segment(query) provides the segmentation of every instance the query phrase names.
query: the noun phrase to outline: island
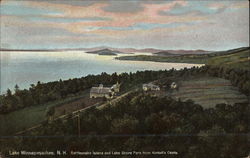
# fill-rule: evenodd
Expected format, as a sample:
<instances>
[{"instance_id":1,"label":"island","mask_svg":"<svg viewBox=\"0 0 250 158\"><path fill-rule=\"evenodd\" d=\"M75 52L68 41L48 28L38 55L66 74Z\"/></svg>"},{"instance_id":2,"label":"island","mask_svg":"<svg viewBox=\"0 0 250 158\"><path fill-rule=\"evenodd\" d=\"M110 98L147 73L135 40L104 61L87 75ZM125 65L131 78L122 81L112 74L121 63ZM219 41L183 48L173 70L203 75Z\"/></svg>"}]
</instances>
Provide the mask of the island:
<instances>
[{"instance_id":1,"label":"island","mask_svg":"<svg viewBox=\"0 0 250 158\"><path fill-rule=\"evenodd\" d=\"M116 56L117 54L121 54L123 52L108 49L100 49L102 50L93 51L85 52L91 54L105 55Z\"/></svg>"}]
</instances>

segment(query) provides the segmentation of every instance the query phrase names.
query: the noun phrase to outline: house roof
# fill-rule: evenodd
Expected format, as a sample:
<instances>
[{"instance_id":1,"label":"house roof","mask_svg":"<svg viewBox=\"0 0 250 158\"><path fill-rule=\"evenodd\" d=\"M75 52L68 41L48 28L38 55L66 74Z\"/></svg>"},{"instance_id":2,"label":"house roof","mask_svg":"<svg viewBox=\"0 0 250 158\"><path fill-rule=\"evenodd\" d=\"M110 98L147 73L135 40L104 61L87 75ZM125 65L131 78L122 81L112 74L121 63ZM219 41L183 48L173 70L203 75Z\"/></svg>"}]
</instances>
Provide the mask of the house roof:
<instances>
[{"instance_id":1,"label":"house roof","mask_svg":"<svg viewBox=\"0 0 250 158\"><path fill-rule=\"evenodd\" d=\"M171 85L178 85L174 82L172 82Z\"/></svg>"},{"instance_id":2,"label":"house roof","mask_svg":"<svg viewBox=\"0 0 250 158\"><path fill-rule=\"evenodd\" d=\"M151 83L147 84L143 84L143 87L148 87L152 88L152 87L156 88L160 86L156 85L155 85Z\"/></svg>"},{"instance_id":3,"label":"house roof","mask_svg":"<svg viewBox=\"0 0 250 158\"><path fill-rule=\"evenodd\" d=\"M104 88L100 87L92 87L90 91L90 93L94 93L103 94L109 94L111 91L111 89L107 87L102 87Z\"/></svg>"},{"instance_id":4,"label":"house roof","mask_svg":"<svg viewBox=\"0 0 250 158\"><path fill-rule=\"evenodd\" d=\"M114 84L111 88L112 89L119 88L119 85L118 84Z\"/></svg>"}]
</instances>

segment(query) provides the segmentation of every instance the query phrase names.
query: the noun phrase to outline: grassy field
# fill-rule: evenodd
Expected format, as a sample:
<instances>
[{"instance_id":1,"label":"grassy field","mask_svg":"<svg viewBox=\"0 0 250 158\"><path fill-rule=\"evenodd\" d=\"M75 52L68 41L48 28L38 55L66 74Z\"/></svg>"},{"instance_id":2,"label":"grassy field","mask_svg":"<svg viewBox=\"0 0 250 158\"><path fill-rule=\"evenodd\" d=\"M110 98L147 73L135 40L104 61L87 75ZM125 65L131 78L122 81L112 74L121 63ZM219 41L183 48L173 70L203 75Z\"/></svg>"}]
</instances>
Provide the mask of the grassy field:
<instances>
[{"instance_id":1,"label":"grassy field","mask_svg":"<svg viewBox=\"0 0 250 158\"><path fill-rule=\"evenodd\" d=\"M103 102L102 98L89 99L89 89L81 93L76 96L72 96L62 100L53 102L47 104L36 106L29 107L9 113L4 115L0 115L0 135L4 136L8 135L12 135L18 132L26 129L36 125L48 119L46 115L47 111L50 107L55 107L55 112L54 117L58 117L62 115L68 114L83 108L86 107L99 103ZM137 87L138 86L133 86L122 92L125 93Z\"/></svg>"},{"instance_id":2,"label":"grassy field","mask_svg":"<svg viewBox=\"0 0 250 158\"><path fill-rule=\"evenodd\" d=\"M82 98L81 98L74 101L73 102L65 103L59 106L56 106L55 111L54 117L58 117L62 115L68 114L73 112L84 108L95 104L97 103L101 103L103 100L103 98L89 98L89 96L87 96Z\"/></svg>"},{"instance_id":3,"label":"grassy field","mask_svg":"<svg viewBox=\"0 0 250 158\"><path fill-rule=\"evenodd\" d=\"M73 110L81 108L83 105L78 101L84 98L89 98L88 93L89 95L89 90L87 90L77 96L68 97L68 98L58 101L57 101L42 105L29 107L16 111L9 113L5 115L0 115L0 135L11 135L17 132L33 126L42 122L46 120L47 119L46 115L47 109L54 106L56 107L55 114L57 116L61 115L65 111L66 113L71 112Z\"/></svg>"},{"instance_id":4,"label":"grassy field","mask_svg":"<svg viewBox=\"0 0 250 158\"><path fill-rule=\"evenodd\" d=\"M245 69L249 70L250 68L250 51L249 49L247 50L239 51L238 53L234 53L225 55L219 56L214 57L209 60L208 60L207 64L210 65L219 66L223 65L225 67L234 68Z\"/></svg>"},{"instance_id":5,"label":"grassy field","mask_svg":"<svg viewBox=\"0 0 250 158\"><path fill-rule=\"evenodd\" d=\"M183 81L179 81L179 90L173 90L169 95L176 98L180 98L182 100L186 100L191 99L196 103L201 105L205 108L209 108L221 103L231 104L242 102L246 102L248 101L247 97L239 92L237 88L231 85L230 81L219 78L211 77L201 77L197 78L190 79Z\"/></svg>"}]
</instances>

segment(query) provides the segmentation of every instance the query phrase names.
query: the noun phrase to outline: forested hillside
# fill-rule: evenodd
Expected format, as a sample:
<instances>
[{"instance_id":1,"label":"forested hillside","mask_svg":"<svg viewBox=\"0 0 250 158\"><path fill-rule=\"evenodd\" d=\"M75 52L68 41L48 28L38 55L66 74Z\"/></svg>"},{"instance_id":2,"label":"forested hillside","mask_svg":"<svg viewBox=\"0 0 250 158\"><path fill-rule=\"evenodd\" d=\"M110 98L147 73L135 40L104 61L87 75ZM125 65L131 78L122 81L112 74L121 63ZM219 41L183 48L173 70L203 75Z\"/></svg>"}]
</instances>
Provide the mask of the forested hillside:
<instances>
[{"instance_id":1,"label":"forested hillside","mask_svg":"<svg viewBox=\"0 0 250 158\"><path fill-rule=\"evenodd\" d=\"M92 108L80 114L80 125L78 119L69 117L64 120L59 120L49 123L45 123L42 127L24 134L38 136L47 136L43 138L17 138L11 141L2 143L4 146L0 146L5 151L9 148L14 148L20 150L35 150L47 149L54 150L63 149L67 151L122 151L178 151L178 157L220 157L224 158L233 157L242 157L247 156L249 147L247 140L247 133L249 130L249 117L250 109L248 103L244 103L232 105L221 104L212 109L204 109L199 105L195 104L190 100L185 102L179 101L166 97L156 97L139 91L131 93L116 103L101 109L96 108ZM9 146L6 150L5 146Z\"/></svg>"},{"instance_id":2,"label":"forested hillside","mask_svg":"<svg viewBox=\"0 0 250 158\"><path fill-rule=\"evenodd\" d=\"M46 83L41 83L39 82L35 85L31 85L28 91L27 89L21 90L16 85L14 93L8 90L6 95L0 96L0 114L8 113L9 112L26 107L39 105L64 98L69 96L76 95L82 91L88 89L93 86L101 83L105 85L111 85L117 82L122 83L122 90L125 90L137 85L140 84L155 80L158 80L162 78L170 77L178 79L178 78L199 75L207 75L215 77L219 77L227 79L231 81L233 85L239 88L241 92L249 96L250 90L250 79L249 70L245 69L232 68L221 65L212 66L194 67L190 69L175 70L175 69L160 71L139 71L135 73L123 73L118 75L117 73L111 74L103 73L99 75L89 75L85 77L80 78L76 78L62 81L63 80Z\"/></svg>"},{"instance_id":3,"label":"forested hillside","mask_svg":"<svg viewBox=\"0 0 250 158\"><path fill-rule=\"evenodd\" d=\"M243 49L243 48L241 49L237 49L233 51L225 52L221 52L220 54L222 55L218 55L214 57L209 60L208 60L207 64L213 66L217 66L230 68L239 69L249 70L250 68L250 49L248 48Z\"/></svg>"},{"instance_id":4,"label":"forested hillside","mask_svg":"<svg viewBox=\"0 0 250 158\"><path fill-rule=\"evenodd\" d=\"M186 63L207 64L212 65L227 66L231 68L246 69L250 68L249 67L249 61L250 51L249 47L242 47L244 48L239 48L226 51L215 52L207 54L192 54L173 56L166 56L150 55L146 55L128 56L116 57L116 59L121 60L128 60L147 61L163 62L176 63Z\"/></svg>"}]
</instances>

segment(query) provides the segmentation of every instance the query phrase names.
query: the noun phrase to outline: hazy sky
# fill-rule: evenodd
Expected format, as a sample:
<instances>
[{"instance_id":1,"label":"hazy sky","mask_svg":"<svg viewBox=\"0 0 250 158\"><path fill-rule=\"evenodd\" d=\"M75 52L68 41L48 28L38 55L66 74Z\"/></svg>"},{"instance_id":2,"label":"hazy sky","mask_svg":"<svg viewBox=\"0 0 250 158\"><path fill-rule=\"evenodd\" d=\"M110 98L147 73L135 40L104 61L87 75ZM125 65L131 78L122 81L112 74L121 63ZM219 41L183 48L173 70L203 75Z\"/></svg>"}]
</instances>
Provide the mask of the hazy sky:
<instances>
[{"instance_id":1,"label":"hazy sky","mask_svg":"<svg viewBox=\"0 0 250 158\"><path fill-rule=\"evenodd\" d=\"M245 46L249 46L249 3L247 0L229 1L207 1L201 0L197 1L193 0L187 1L173 1L145 0L141 1L137 0L92 1L80 0L71 1L53 0L49 1L43 0L16 1L10 0L2 0L1 5L1 32L0 36L1 44L1 48L30 49L72 48L81 48L101 46L122 47L147 48L176 49L194 49L221 50Z\"/></svg>"}]
</instances>

